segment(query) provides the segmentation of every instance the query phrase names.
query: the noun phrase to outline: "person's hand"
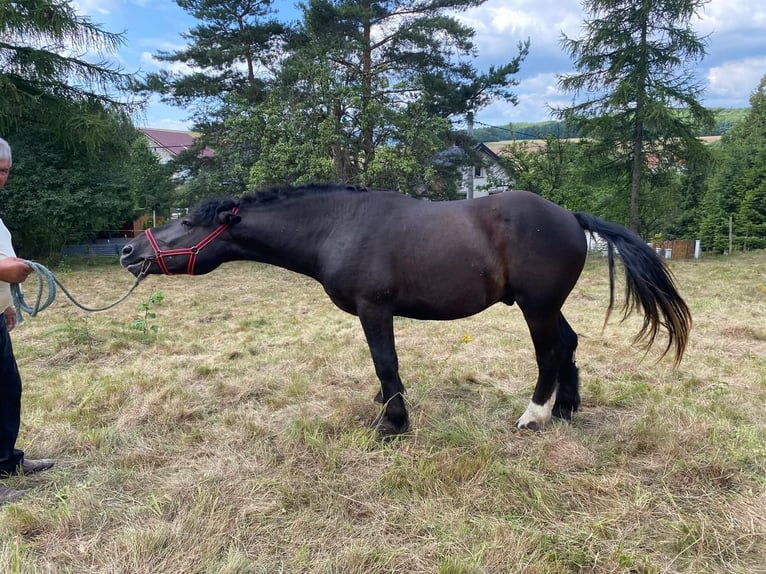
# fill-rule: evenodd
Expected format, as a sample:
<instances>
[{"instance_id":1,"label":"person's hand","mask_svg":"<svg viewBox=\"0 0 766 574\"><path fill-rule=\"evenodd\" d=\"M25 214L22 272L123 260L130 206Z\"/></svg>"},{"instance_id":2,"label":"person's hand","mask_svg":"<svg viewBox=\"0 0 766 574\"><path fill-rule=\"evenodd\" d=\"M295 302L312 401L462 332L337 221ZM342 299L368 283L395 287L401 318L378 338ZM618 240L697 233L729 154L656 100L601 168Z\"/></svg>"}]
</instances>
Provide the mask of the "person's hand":
<instances>
[{"instance_id":1,"label":"person's hand","mask_svg":"<svg viewBox=\"0 0 766 574\"><path fill-rule=\"evenodd\" d=\"M14 257L0 258L0 280L9 283L20 283L24 282L33 270L24 260Z\"/></svg>"},{"instance_id":2,"label":"person's hand","mask_svg":"<svg viewBox=\"0 0 766 574\"><path fill-rule=\"evenodd\" d=\"M6 323L7 329L10 333L16 325L17 320L16 311L14 307L7 307L3 313Z\"/></svg>"}]
</instances>

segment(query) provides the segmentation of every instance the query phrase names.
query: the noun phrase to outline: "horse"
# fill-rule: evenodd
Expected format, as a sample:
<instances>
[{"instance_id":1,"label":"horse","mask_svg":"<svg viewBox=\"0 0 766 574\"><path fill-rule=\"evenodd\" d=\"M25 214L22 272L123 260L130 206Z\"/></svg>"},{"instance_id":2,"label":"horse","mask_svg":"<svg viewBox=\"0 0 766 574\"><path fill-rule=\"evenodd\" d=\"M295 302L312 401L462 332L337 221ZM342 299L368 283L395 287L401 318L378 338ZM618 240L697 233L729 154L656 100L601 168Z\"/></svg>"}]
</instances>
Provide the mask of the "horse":
<instances>
[{"instance_id":1,"label":"horse","mask_svg":"<svg viewBox=\"0 0 766 574\"><path fill-rule=\"evenodd\" d=\"M676 367L682 359L691 327L691 312L677 290L673 274L655 252L637 235L623 227L583 212L571 212L531 192L509 191L481 198L431 202L394 191L336 184L311 185L261 191L238 198L207 199L185 217L145 231L122 248L120 264L137 277L149 274L207 274L227 261L246 260L275 265L316 279L336 306L359 318L381 388L374 399L384 405L372 425L384 436L408 432L410 425L398 363L393 322L395 316L426 320L452 320L471 316L497 303L518 305L528 326L539 371L532 397L515 426L520 429L540 430L553 416L569 420L580 405L578 370L574 358L579 338L560 310L583 270L587 253L586 231L607 241L610 292L607 319L614 306L615 252L623 262L626 283L623 319L634 311L643 312L643 324L634 341L650 348L662 329L668 338L662 356L674 351Z\"/></svg>"}]
</instances>

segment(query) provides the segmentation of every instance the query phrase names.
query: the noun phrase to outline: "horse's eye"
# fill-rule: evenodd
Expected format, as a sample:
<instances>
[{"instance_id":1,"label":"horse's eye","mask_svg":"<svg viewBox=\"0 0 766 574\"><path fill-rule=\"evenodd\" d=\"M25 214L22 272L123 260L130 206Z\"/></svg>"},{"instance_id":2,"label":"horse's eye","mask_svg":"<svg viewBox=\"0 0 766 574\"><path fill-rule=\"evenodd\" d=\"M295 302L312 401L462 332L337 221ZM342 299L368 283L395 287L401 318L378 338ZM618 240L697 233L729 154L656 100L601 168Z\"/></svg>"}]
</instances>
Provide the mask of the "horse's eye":
<instances>
[{"instance_id":1,"label":"horse's eye","mask_svg":"<svg viewBox=\"0 0 766 574\"><path fill-rule=\"evenodd\" d=\"M181 224L185 230L188 230L192 228L193 227L191 222L189 220L185 219L181 221Z\"/></svg>"}]
</instances>

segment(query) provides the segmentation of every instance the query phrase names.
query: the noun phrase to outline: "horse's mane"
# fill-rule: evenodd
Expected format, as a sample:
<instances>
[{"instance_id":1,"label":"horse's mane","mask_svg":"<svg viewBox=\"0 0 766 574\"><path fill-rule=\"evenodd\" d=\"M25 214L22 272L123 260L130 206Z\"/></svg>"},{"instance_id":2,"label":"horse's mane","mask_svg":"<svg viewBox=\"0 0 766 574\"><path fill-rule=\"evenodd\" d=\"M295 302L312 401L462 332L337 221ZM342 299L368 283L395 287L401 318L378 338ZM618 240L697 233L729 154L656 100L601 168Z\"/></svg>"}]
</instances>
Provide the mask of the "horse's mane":
<instances>
[{"instance_id":1,"label":"horse's mane","mask_svg":"<svg viewBox=\"0 0 766 574\"><path fill-rule=\"evenodd\" d=\"M240 205L262 205L274 203L287 199L294 199L310 195L314 195L341 192L350 192L354 193L367 192L369 188L353 185L327 183L323 184L312 183L303 186L295 187L288 186L271 188L266 190L261 190L254 193L242 197L240 201Z\"/></svg>"},{"instance_id":2,"label":"horse's mane","mask_svg":"<svg viewBox=\"0 0 766 574\"><path fill-rule=\"evenodd\" d=\"M194 209L193 214L200 224L210 224L214 222L217 214L222 210L229 210L238 206L261 205L271 205L289 199L295 199L311 195L345 192L358 193L370 191L369 188L354 185L338 184L310 184L297 187L283 186L258 191L238 198L213 198L205 200Z\"/></svg>"}]
</instances>

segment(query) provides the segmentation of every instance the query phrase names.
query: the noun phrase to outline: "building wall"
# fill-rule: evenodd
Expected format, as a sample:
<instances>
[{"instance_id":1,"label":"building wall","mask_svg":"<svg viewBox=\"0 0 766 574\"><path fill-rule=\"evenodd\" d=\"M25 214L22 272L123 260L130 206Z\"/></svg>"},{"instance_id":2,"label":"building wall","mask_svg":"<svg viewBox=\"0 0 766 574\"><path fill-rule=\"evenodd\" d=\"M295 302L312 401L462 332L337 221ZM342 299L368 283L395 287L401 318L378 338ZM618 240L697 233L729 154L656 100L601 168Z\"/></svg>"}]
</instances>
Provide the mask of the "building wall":
<instances>
[{"instance_id":1,"label":"building wall","mask_svg":"<svg viewBox=\"0 0 766 574\"><path fill-rule=\"evenodd\" d=\"M511 187L513 183L502 168L498 164L493 161L486 161L482 167L480 174L477 175L475 167L470 167L463 170L460 190L462 194L467 195L470 188L470 179L473 174L473 198L482 197L505 191Z\"/></svg>"}]
</instances>

